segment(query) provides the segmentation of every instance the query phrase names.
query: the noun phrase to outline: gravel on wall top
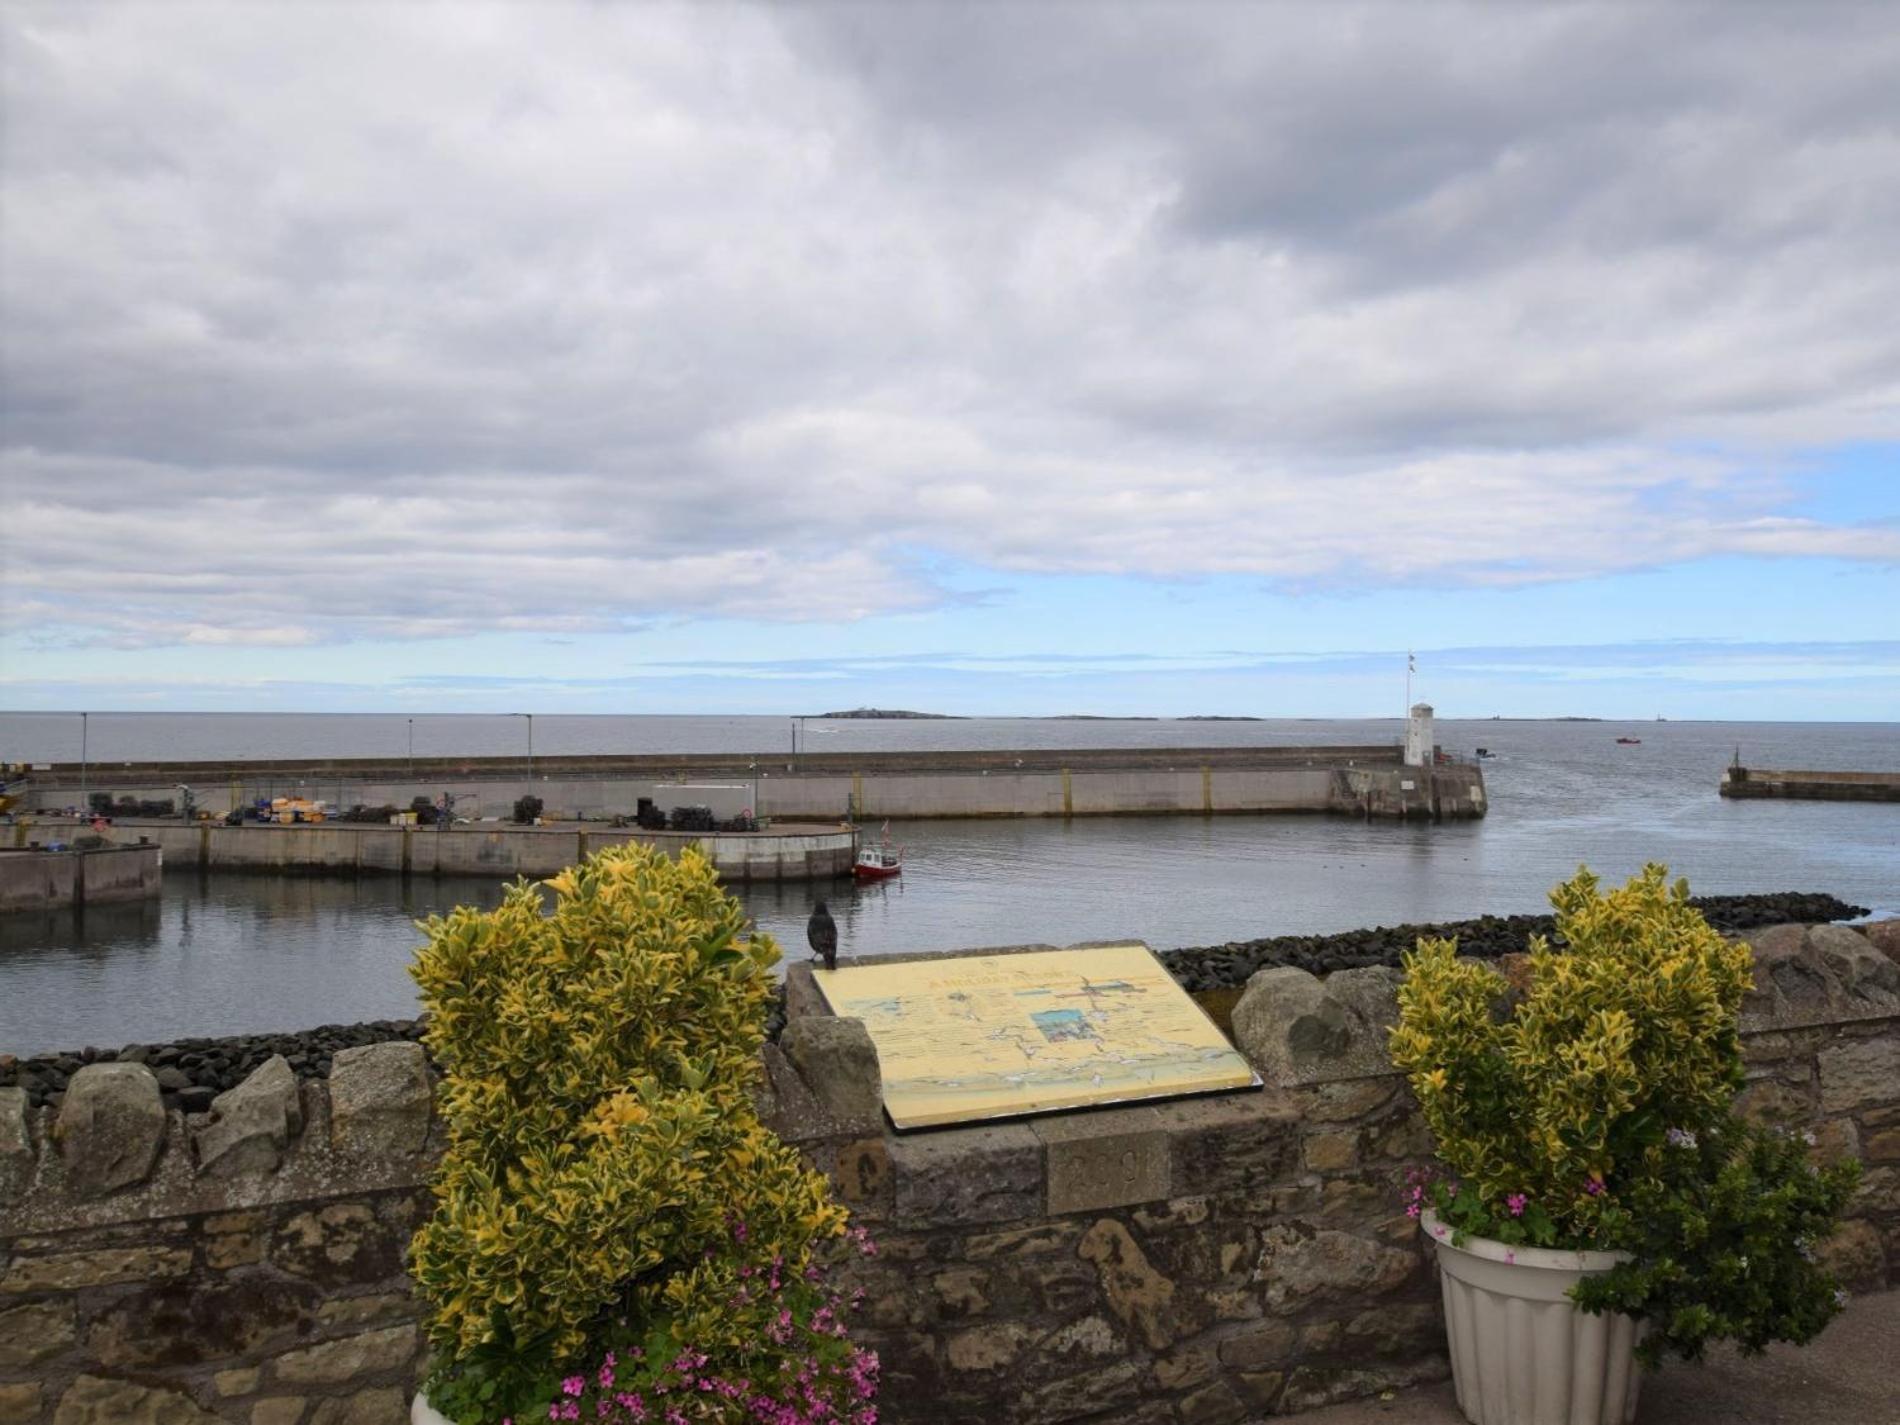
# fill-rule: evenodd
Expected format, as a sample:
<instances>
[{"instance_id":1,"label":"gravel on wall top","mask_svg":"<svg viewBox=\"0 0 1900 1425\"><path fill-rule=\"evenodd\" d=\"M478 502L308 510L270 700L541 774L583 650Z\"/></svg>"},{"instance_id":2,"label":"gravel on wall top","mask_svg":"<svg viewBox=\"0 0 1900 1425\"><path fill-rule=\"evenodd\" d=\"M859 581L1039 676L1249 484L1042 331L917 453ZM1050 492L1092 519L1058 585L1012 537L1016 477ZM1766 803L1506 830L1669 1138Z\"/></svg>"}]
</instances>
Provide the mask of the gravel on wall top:
<instances>
[{"instance_id":1,"label":"gravel on wall top","mask_svg":"<svg viewBox=\"0 0 1900 1425\"><path fill-rule=\"evenodd\" d=\"M346 1048L398 1039L419 1040L423 1026L420 1020L381 1020L347 1025L331 1025L293 1032L185 1039L163 1044L131 1044L116 1050L88 1047L77 1051L22 1060L0 1053L0 1087L24 1086L33 1106L60 1102L71 1076L88 1063L142 1062L156 1075L166 1107L191 1112L208 1111L215 1095L235 1086L275 1053L283 1055L300 1078L328 1077L333 1053Z\"/></svg>"},{"instance_id":2,"label":"gravel on wall top","mask_svg":"<svg viewBox=\"0 0 1900 1425\"><path fill-rule=\"evenodd\" d=\"M1411 924L1316 936L1281 936L1160 952L1160 957L1173 976L1191 992L1243 987L1254 972L1269 966L1289 965L1317 974L1372 965L1396 965L1420 938L1456 938L1462 954L1488 959L1525 950L1532 935L1543 935L1561 947L1552 915L1486 916L1471 920L1430 924ZM1825 894L1780 893L1755 895L1695 897L1691 900L1715 930L1741 932L1768 925L1795 922L1811 924L1865 916L1868 911Z\"/></svg>"},{"instance_id":3,"label":"gravel on wall top","mask_svg":"<svg viewBox=\"0 0 1900 1425\"><path fill-rule=\"evenodd\" d=\"M207 1112L215 1095L235 1086L273 1054L283 1054L299 1077L327 1077L333 1054L340 1049L394 1039L420 1040L423 1022L412 1019L325 1026L294 1032L186 1039L164 1044L134 1044L115 1050L93 1048L23 1060L0 1052L0 1087L24 1086L32 1106L60 1103L71 1076L87 1063L120 1061L144 1062L157 1075L166 1106L189 1112ZM1432 924L1401 925L1325 935L1272 937L1160 952L1165 967L1190 992L1241 988L1255 971L1271 965L1291 965L1318 974L1376 964L1395 965L1420 937L1456 937L1464 954L1490 958L1524 950L1533 935L1542 934L1558 944L1552 916L1521 915ZM1867 910L1821 894L1781 893L1763 895L1698 897L1693 902L1716 929L1732 933L1787 922L1815 923L1855 918ZM783 988L768 1014L767 1036L776 1040L784 1025Z\"/></svg>"}]
</instances>

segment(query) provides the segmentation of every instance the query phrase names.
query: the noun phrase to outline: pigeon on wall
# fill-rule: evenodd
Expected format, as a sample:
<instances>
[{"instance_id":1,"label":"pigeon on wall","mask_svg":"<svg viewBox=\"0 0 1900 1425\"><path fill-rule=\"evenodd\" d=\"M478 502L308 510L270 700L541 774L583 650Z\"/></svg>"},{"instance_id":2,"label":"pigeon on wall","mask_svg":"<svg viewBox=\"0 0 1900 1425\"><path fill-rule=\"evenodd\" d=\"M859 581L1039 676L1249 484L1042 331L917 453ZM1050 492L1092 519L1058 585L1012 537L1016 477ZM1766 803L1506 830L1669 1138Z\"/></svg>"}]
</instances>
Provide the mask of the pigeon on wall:
<instances>
[{"instance_id":1,"label":"pigeon on wall","mask_svg":"<svg viewBox=\"0 0 1900 1425\"><path fill-rule=\"evenodd\" d=\"M815 956L823 960L825 968L829 970L836 968L836 955L838 940L838 930L824 900L819 900L808 922L807 929L808 941Z\"/></svg>"}]
</instances>

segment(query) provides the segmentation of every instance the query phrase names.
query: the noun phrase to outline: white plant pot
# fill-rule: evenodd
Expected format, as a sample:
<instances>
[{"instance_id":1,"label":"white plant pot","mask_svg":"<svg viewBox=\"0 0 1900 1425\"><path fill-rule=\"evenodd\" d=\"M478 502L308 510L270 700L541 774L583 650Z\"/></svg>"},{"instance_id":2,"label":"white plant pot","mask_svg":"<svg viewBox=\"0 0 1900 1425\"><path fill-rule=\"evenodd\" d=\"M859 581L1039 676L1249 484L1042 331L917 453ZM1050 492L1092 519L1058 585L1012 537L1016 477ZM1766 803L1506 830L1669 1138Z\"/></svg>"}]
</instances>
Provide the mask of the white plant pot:
<instances>
[{"instance_id":1,"label":"white plant pot","mask_svg":"<svg viewBox=\"0 0 1900 1425\"><path fill-rule=\"evenodd\" d=\"M412 1404L411 1417L412 1425L451 1425L447 1418L431 1407L422 1393L418 1392Z\"/></svg>"},{"instance_id":2,"label":"white plant pot","mask_svg":"<svg viewBox=\"0 0 1900 1425\"><path fill-rule=\"evenodd\" d=\"M1437 1253L1457 1403L1472 1425L1629 1425L1635 1414L1641 1375L1633 1354L1640 1334L1637 1320L1624 1314L1582 1312L1566 1294L1584 1276L1602 1274L1628 1258L1624 1253L1512 1247L1492 1240L1468 1236L1461 1246L1451 1244L1452 1230L1427 1210L1420 1220Z\"/></svg>"}]
</instances>

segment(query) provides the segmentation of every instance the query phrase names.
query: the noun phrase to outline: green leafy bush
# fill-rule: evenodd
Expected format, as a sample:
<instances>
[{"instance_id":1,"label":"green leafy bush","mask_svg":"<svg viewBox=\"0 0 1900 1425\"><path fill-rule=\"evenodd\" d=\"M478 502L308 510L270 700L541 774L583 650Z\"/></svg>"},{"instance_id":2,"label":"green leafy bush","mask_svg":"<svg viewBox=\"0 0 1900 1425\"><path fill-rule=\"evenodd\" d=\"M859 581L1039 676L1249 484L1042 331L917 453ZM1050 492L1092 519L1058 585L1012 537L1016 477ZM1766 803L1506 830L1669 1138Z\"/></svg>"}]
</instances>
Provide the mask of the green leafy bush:
<instances>
[{"instance_id":1,"label":"green leafy bush","mask_svg":"<svg viewBox=\"0 0 1900 1425\"><path fill-rule=\"evenodd\" d=\"M1834 1277L1816 1259L1815 1248L1831 1234L1859 1179L1860 1165L1852 1160L1816 1169L1809 1160L1812 1137L1730 1121L1696 1136L1681 1132L1650 1171L1633 1178L1622 1194L1627 1221L1618 1241L1636 1257L1605 1276L1580 1282L1574 1297L1588 1311L1616 1310L1648 1319L1650 1329L1638 1352L1653 1366L1667 1353L1696 1360L1709 1339L1731 1339L1746 1353L1757 1353L1774 1341L1806 1343L1823 1329L1845 1302Z\"/></svg>"},{"instance_id":2,"label":"green leafy bush","mask_svg":"<svg viewBox=\"0 0 1900 1425\"><path fill-rule=\"evenodd\" d=\"M710 863L690 848L675 861L647 846L611 847L550 881L551 909L536 886L519 881L492 912L463 908L424 923L428 938L412 969L430 1016L425 1039L444 1075L438 1098L449 1144L434 1183L436 1210L412 1243L412 1272L429 1308L427 1326L438 1364L427 1387L432 1403L463 1425L546 1409L568 1371L599 1362L605 1349L656 1333L753 1381L771 1379L790 1346L760 1336L739 1301L758 1271L804 1276L820 1246L844 1232L845 1213L830 1200L826 1182L758 1122L752 1099L777 947L767 935L745 937L742 909L721 890Z\"/></svg>"},{"instance_id":3,"label":"green leafy bush","mask_svg":"<svg viewBox=\"0 0 1900 1425\"><path fill-rule=\"evenodd\" d=\"M1455 941L1423 940L1407 958L1390 1048L1394 1064L1406 1073L1451 1178L1413 1184L1409 1211L1416 1217L1428 1199L1457 1238L1470 1233L1511 1244L1626 1251L1635 1258L1576 1294L1584 1308L1626 1310L1652 1320L1645 1360L1669 1352L1694 1357L1708 1339L1731 1338L1751 1350L1771 1340L1806 1341L1840 1308L1834 1281L1812 1259L1811 1246L1830 1234L1857 1178L1857 1164L1817 1170L1799 1142L1741 1124L1731 1108L1743 1078L1738 1015L1753 974L1750 948L1722 940L1689 902L1686 882L1668 885L1666 868L1651 864L1621 889L1603 893L1587 868L1550 894L1566 951L1532 940L1526 988L1513 1004L1511 983L1491 965L1457 959Z\"/></svg>"}]
</instances>

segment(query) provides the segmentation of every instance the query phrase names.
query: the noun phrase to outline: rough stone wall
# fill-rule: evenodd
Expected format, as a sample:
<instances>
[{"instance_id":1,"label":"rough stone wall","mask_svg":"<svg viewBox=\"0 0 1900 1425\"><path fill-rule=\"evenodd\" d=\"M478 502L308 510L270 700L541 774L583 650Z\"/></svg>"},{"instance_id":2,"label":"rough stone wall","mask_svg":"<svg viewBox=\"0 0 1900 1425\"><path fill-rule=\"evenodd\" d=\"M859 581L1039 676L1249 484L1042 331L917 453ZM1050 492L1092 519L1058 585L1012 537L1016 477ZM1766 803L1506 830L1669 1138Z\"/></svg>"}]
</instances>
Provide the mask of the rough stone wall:
<instances>
[{"instance_id":1,"label":"rough stone wall","mask_svg":"<svg viewBox=\"0 0 1900 1425\"><path fill-rule=\"evenodd\" d=\"M1285 1413L1445 1374L1436 1281L1415 1229L1399 1209L1404 1169L1427 1160L1430 1148L1407 1091L1382 1055L1396 972L1376 966L1318 978L1286 965L1259 971L1232 1013L1236 1040L1270 1084L1259 1092L897 1137L882 1126L874 1055L860 1023L825 1017L806 971L794 965L783 1041L767 1047L761 1109L827 1173L880 1246L848 1270L866 1293L860 1334L884 1354L886 1420L1214 1425ZM436 1152L427 1065L419 1045L398 1040L337 1051L327 1080L299 1079L286 1059L270 1058L201 1113L170 1107L145 1064L100 1062L77 1069L57 1107L31 1108L23 1088L0 1089L0 1425L209 1425L400 1425L423 1351L401 1260ZM1850 1221L1826 1250L1853 1285L1900 1284L1900 932L1789 926L1756 933L1756 988L1745 1011L1746 1113L1815 1133L1817 1153L1859 1153L1868 1169Z\"/></svg>"},{"instance_id":2,"label":"rough stone wall","mask_svg":"<svg viewBox=\"0 0 1900 1425\"><path fill-rule=\"evenodd\" d=\"M1164 1422L1213 1425L1279 1415L1446 1375L1439 1289L1416 1227L1400 1210L1406 1168L1430 1162L1430 1138L1383 1050L1399 972L1378 966L1317 977L1286 965L1259 971L1233 1014L1235 1040L1269 1084L1262 1092L899 1137L884 1130L839 1053L814 1053L800 1024L825 1012L803 966L792 967L783 1051L768 1047L769 1115L782 1134L801 1143L877 1237L879 1254L851 1269L866 1298L863 1336L885 1359L884 1417L895 1422ZM1817 1153L1861 1155L1867 1171L1849 1220L1825 1250L1851 1287L1900 1286L1900 924L1871 939L1837 926L1784 926L1757 933L1757 985L1744 1011L1745 1114L1815 1134ZM1506 975L1520 973L1522 957L1504 957Z\"/></svg>"},{"instance_id":3,"label":"rough stone wall","mask_svg":"<svg viewBox=\"0 0 1900 1425\"><path fill-rule=\"evenodd\" d=\"M420 1045L389 1043L338 1052L329 1080L299 1081L282 1058L272 1059L200 1115L164 1109L157 1080L142 1063L96 1064L79 1070L58 1109L28 1110L23 1089L0 1089L0 1425L141 1425L398 1425L405 1420L422 1350L403 1260L409 1236L426 1210L425 1178L434 1159L429 1078Z\"/></svg>"}]
</instances>

